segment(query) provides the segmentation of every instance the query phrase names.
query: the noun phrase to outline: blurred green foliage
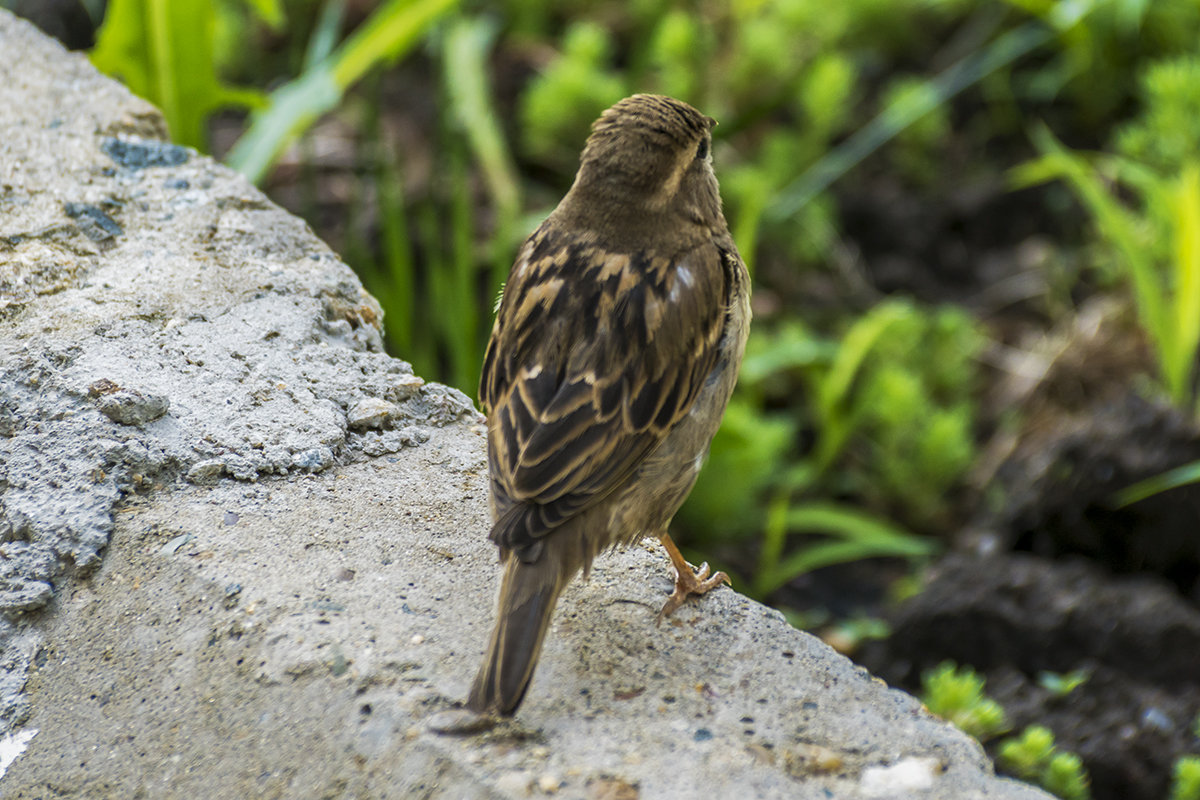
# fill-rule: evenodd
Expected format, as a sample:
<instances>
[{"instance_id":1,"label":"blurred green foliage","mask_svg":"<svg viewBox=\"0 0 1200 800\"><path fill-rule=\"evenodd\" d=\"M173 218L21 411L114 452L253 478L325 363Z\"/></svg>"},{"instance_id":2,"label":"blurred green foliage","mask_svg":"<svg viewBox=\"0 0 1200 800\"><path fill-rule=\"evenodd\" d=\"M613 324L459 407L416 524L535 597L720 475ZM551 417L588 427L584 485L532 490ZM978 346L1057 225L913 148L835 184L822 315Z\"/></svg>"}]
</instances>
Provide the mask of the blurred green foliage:
<instances>
[{"instance_id":1,"label":"blurred green foliage","mask_svg":"<svg viewBox=\"0 0 1200 800\"><path fill-rule=\"evenodd\" d=\"M598 23L580 22L569 27L564 35L562 55L543 72L523 94L520 107L522 146L525 152L566 170L572 170L597 109L603 110L627 94L626 82L608 65L612 58L612 48L608 32Z\"/></svg>"},{"instance_id":2,"label":"blurred green foliage","mask_svg":"<svg viewBox=\"0 0 1200 800\"><path fill-rule=\"evenodd\" d=\"M1036 16L1056 32L1056 40L1043 64L1016 77L1031 100L1053 101L1067 99L1081 124L1093 124L1111 119L1132 95L1139 67L1149 59L1196 51L1196 31L1200 29L1200 4L1187 0L1082 0L1068 2L1057 0L1006 0L1013 6Z\"/></svg>"},{"instance_id":3,"label":"blurred green foliage","mask_svg":"<svg viewBox=\"0 0 1200 800\"><path fill-rule=\"evenodd\" d=\"M1196 382L1196 361L1200 346L1200 52L1148 62L1138 74L1139 113L1116 128L1112 137L1112 154L1089 154L1068 150L1044 127L1033 134L1044 155L1013 171L1018 185L1060 179L1070 186L1093 219L1092 246L1098 273L1104 282L1126 281L1131 288L1138 320L1154 353L1161 390L1176 406L1200 418L1200 395ZM1200 462L1193 462L1151 477L1120 491L1113 499L1118 508L1158 493L1200 480Z\"/></svg>"},{"instance_id":4,"label":"blurred green foliage","mask_svg":"<svg viewBox=\"0 0 1200 800\"><path fill-rule=\"evenodd\" d=\"M1183 56L1150 63L1139 75L1139 96L1142 107L1138 115L1117 129L1115 143L1118 152L1164 175L1177 171L1183 164L1196 159L1200 149L1200 54L1188 54Z\"/></svg>"},{"instance_id":5,"label":"blurred green foliage","mask_svg":"<svg viewBox=\"0 0 1200 800\"><path fill-rule=\"evenodd\" d=\"M927 309L902 301L888 301L868 311L839 336L819 336L797 318L751 338L738 390L712 447L709 468L703 471L679 518L703 546L758 537L763 549L752 582L753 591L763 596L802 572L839 562L877 556L921 557L932 553L933 545L907 530L936 530L948 508L948 499L975 458L974 430L977 357L985 339L969 316L954 308ZM802 438L813 442L805 453L797 445Z\"/></svg>"},{"instance_id":6,"label":"blurred green foliage","mask_svg":"<svg viewBox=\"0 0 1200 800\"><path fill-rule=\"evenodd\" d=\"M1179 759L1174 766L1171 787L1167 800L1200 800L1200 756L1184 756Z\"/></svg>"},{"instance_id":7,"label":"blurred green foliage","mask_svg":"<svg viewBox=\"0 0 1200 800\"><path fill-rule=\"evenodd\" d=\"M207 149L206 120L214 111L227 106L258 106L266 101L261 91L228 86L218 77L224 60L233 44L234 32L248 9L266 24L277 27L283 22L279 0L248 0L240 6L203 0L110 0L91 58L97 68L122 79L133 91L160 106L175 141L203 150Z\"/></svg>"},{"instance_id":8,"label":"blurred green foliage","mask_svg":"<svg viewBox=\"0 0 1200 800\"><path fill-rule=\"evenodd\" d=\"M1013 773L1028 780L1033 780L1038 777L1045 765L1049 763L1056 750L1054 735L1047 727L1034 725L1028 727L1018 736L1012 737L1004 742L999 749L999 760L1002 765Z\"/></svg>"},{"instance_id":9,"label":"blurred green foliage","mask_svg":"<svg viewBox=\"0 0 1200 800\"><path fill-rule=\"evenodd\" d=\"M300 75L274 91L265 107L252 118L249 129L244 133L227 157L231 165L257 182L288 144L305 131L322 115L340 104L347 90L370 72L404 55L430 26L449 11L457 0L386 0L343 42L335 48L326 28L336 26L341 14L326 14L315 32ZM339 10L341 2L331 2L325 8Z\"/></svg>"},{"instance_id":10,"label":"blurred green foliage","mask_svg":"<svg viewBox=\"0 0 1200 800\"><path fill-rule=\"evenodd\" d=\"M950 722L981 741L986 741L1008 730L1009 726L1004 710L993 700L984 694L985 680L971 668L966 666L960 667L951 662L944 662L922 676L922 700L930 712Z\"/></svg>"},{"instance_id":11,"label":"blurred green foliage","mask_svg":"<svg viewBox=\"0 0 1200 800\"><path fill-rule=\"evenodd\" d=\"M1200 338L1200 122L1189 116L1189 109L1200 110L1200 89L1184 85L1188 77L1200 77L1200 60L1190 58L1153 64L1142 74L1142 113L1118 131L1116 141L1123 154L1089 155L1069 150L1045 127L1035 131L1034 138L1044 155L1013 172L1019 186L1059 179L1066 181L1094 219L1094 242L1110 257L1097 259L1131 286L1138 319L1153 349L1163 390L1178 407L1200 415L1200 403L1194 378Z\"/></svg>"},{"instance_id":12,"label":"blurred green foliage","mask_svg":"<svg viewBox=\"0 0 1200 800\"><path fill-rule=\"evenodd\" d=\"M1085 683L1091 676L1090 670L1078 669L1067 673L1057 673L1049 671L1040 671L1036 676L1037 684L1057 697L1065 697Z\"/></svg>"},{"instance_id":13,"label":"blurred green foliage","mask_svg":"<svg viewBox=\"0 0 1200 800\"><path fill-rule=\"evenodd\" d=\"M1043 726L1029 726L1018 736L1010 737L1001 743L998 752L998 763L1011 773L1040 786L1063 800L1088 800L1091 796L1089 778L1080 758L1076 753L1058 750L1053 733Z\"/></svg>"}]
</instances>

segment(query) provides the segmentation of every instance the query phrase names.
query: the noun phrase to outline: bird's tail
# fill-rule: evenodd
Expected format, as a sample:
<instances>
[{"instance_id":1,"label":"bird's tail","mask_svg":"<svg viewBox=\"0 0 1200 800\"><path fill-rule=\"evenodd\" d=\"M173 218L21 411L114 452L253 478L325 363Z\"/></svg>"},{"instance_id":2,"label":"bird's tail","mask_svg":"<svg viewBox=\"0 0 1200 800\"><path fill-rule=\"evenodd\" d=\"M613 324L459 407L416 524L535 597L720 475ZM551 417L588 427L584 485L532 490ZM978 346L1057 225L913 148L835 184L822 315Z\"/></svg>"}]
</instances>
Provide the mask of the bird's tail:
<instances>
[{"instance_id":1,"label":"bird's tail","mask_svg":"<svg viewBox=\"0 0 1200 800\"><path fill-rule=\"evenodd\" d=\"M531 565L510 552L507 557L501 585L497 619L484 660L474 681L466 706L478 713L513 714L523 699L532 677L559 595L574 571L566 575L554 559L541 558Z\"/></svg>"}]
</instances>

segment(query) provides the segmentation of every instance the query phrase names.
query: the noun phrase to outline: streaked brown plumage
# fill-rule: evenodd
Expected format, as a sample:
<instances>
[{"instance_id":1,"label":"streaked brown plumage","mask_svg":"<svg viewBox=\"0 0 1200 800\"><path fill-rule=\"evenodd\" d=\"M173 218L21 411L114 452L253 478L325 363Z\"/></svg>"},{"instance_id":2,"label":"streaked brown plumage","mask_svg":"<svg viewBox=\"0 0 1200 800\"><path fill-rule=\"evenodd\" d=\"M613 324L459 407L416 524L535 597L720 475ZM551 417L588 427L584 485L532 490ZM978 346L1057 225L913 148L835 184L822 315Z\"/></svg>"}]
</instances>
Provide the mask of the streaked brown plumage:
<instances>
[{"instance_id":1,"label":"streaked brown plumage","mask_svg":"<svg viewBox=\"0 0 1200 800\"><path fill-rule=\"evenodd\" d=\"M677 588L661 614L669 614L691 593L702 593L727 579L722 572L710 578L705 565L694 575L667 535L668 524L690 490L730 396L743 353L749 322L749 277L726 226L709 153L713 121L683 102L662 96L636 95L614 105L593 125L572 190L520 249L503 295L482 370L481 397L488 414L492 531L504 568L497 623L466 705L477 713L514 714L528 687L557 599L567 583L602 551L652 534L661 537L678 571Z\"/></svg>"}]
</instances>

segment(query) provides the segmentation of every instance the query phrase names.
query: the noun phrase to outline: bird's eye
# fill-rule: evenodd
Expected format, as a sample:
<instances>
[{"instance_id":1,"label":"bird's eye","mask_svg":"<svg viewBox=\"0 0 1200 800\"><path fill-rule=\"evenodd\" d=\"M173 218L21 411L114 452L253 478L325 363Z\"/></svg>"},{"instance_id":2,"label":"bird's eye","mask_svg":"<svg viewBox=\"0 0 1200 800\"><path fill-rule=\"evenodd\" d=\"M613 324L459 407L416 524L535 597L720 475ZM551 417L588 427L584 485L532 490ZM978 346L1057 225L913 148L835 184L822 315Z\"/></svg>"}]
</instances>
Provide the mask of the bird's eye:
<instances>
[{"instance_id":1,"label":"bird's eye","mask_svg":"<svg viewBox=\"0 0 1200 800\"><path fill-rule=\"evenodd\" d=\"M699 143L696 154L696 160L706 160L710 151L710 140L706 135Z\"/></svg>"}]
</instances>

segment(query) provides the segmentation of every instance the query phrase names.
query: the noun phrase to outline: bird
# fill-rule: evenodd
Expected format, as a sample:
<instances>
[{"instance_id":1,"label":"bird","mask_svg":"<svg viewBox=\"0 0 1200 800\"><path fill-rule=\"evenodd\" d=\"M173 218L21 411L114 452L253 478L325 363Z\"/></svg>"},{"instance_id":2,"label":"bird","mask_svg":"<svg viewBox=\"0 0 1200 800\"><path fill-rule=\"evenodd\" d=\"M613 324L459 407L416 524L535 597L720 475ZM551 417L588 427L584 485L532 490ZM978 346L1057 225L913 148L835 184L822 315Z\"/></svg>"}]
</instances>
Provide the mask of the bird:
<instances>
[{"instance_id":1,"label":"bird","mask_svg":"<svg viewBox=\"0 0 1200 800\"><path fill-rule=\"evenodd\" d=\"M692 488L735 385L750 325L750 277L725 221L711 154L714 120L684 102L663 95L637 94L617 102L594 122L572 186L555 209L520 247L502 292L481 373L480 396L487 418L491 532L503 569L495 627L465 705L474 714L500 718L514 715L526 694L560 593L581 571L586 577L598 553L656 535L676 568L676 586L657 618L660 622L690 597L729 582L723 571L710 575L705 563L694 573L668 534L668 525Z\"/></svg>"}]
</instances>

